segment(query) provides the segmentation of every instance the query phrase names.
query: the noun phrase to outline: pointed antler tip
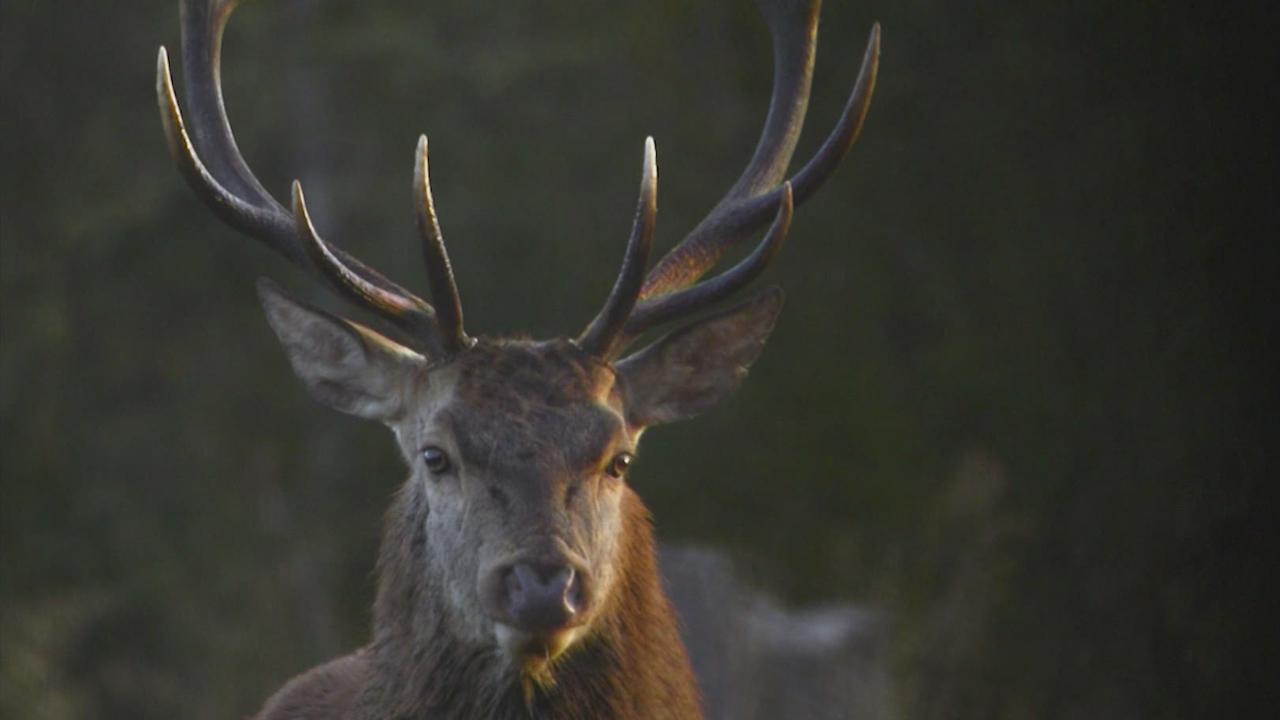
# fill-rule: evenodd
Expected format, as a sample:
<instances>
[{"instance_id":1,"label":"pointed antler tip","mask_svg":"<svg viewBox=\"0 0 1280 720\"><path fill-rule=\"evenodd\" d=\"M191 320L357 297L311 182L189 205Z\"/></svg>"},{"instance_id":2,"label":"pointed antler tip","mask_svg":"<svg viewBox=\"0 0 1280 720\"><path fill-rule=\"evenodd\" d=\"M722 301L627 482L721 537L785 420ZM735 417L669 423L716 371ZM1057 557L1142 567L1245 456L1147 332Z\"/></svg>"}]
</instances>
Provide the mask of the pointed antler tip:
<instances>
[{"instance_id":1,"label":"pointed antler tip","mask_svg":"<svg viewBox=\"0 0 1280 720\"><path fill-rule=\"evenodd\" d=\"M313 227L310 217L301 183L298 179L294 179L290 187L293 213L295 221L302 229L309 230ZM306 235L314 236L313 232L306 233Z\"/></svg>"},{"instance_id":2,"label":"pointed antler tip","mask_svg":"<svg viewBox=\"0 0 1280 720\"><path fill-rule=\"evenodd\" d=\"M156 90L162 124L171 154L178 162L180 167L189 166L191 172L199 173L201 164L191 145L185 129L181 111L176 94L165 48L161 45L157 57Z\"/></svg>"},{"instance_id":3,"label":"pointed antler tip","mask_svg":"<svg viewBox=\"0 0 1280 720\"><path fill-rule=\"evenodd\" d=\"M295 227L298 233L303 239L304 245L312 255L313 261L319 264L342 264L337 259L333 257L327 245L320 236L312 221L300 181L296 179L291 182L291 190L292 208Z\"/></svg>"},{"instance_id":4,"label":"pointed antler tip","mask_svg":"<svg viewBox=\"0 0 1280 720\"><path fill-rule=\"evenodd\" d=\"M430 192L429 169L429 146L427 136L423 133L419 138L415 155L414 186L418 192L429 196Z\"/></svg>"},{"instance_id":5,"label":"pointed antler tip","mask_svg":"<svg viewBox=\"0 0 1280 720\"><path fill-rule=\"evenodd\" d=\"M164 46L160 46L157 57L156 68L156 79L158 91L163 95L173 96L173 85L167 52Z\"/></svg>"},{"instance_id":6,"label":"pointed antler tip","mask_svg":"<svg viewBox=\"0 0 1280 720\"><path fill-rule=\"evenodd\" d=\"M657 175L656 146L652 137L646 137L644 155L644 181L646 185L656 185Z\"/></svg>"}]
</instances>

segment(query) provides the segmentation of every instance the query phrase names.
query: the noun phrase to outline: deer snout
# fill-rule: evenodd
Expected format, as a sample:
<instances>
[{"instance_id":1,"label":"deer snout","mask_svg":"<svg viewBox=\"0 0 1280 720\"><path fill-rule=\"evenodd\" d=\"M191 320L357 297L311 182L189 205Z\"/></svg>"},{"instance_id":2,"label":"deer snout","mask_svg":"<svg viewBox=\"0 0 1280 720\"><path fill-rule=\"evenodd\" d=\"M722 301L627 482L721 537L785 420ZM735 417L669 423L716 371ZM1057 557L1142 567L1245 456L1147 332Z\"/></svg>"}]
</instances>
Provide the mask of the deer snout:
<instances>
[{"instance_id":1,"label":"deer snout","mask_svg":"<svg viewBox=\"0 0 1280 720\"><path fill-rule=\"evenodd\" d=\"M537 634L553 633L580 624L588 606L587 584L584 571L570 563L554 561L519 561L493 569L487 581L488 590L485 594L487 610L494 620L526 633Z\"/></svg>"}]
</instances>

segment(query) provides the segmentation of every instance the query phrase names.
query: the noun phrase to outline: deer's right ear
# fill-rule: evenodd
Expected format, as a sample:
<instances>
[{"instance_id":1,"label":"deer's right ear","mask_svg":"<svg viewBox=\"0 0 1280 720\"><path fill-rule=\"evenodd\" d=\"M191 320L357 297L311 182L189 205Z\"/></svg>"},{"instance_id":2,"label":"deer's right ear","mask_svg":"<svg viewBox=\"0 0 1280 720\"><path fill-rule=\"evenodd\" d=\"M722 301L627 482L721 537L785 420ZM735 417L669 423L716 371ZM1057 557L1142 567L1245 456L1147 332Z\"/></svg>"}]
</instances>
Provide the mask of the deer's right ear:
<instances>
[{"instance_id":1,"label":"deer's right ear","mask_svg":"<svg viewBox=\"0 0 1280 720\"><path fill-rule=\"evenodd\" d=\"M427 363L423 356L368 329L298 302L289 297L274 283L264 278L258 281L259 295L270 325L284 347L294 371L318 401L340 411L368 419L387 421L395 419L404 407L404 396L413 378Z\"/></svg>"}]
</instances>

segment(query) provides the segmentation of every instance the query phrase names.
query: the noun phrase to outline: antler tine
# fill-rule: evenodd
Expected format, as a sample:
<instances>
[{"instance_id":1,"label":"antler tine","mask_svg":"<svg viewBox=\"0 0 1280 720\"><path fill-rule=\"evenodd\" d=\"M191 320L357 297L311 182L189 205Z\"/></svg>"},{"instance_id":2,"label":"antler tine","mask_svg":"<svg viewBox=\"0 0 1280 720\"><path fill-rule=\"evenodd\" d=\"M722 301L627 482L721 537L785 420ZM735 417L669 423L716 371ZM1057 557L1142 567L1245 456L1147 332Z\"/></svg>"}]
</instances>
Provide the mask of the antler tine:
<instances>
[{"instance_id":1,"label":"antler tine","mask_svg":"<svg viewBox=\"0 0 1280 720\"><path fill-rule=\"evenodd\" d=\"M769 27L773 49L773 87L766 119L750 162L719 204L723 205L775 186L784 177L802 130L810 95L814 65L818 22L821 0L757 0L757 4Z\"/></svg>"},{"instance_id":2,"label":"antler tine","mask_svg":"<svg viewBox=\"0 0 1280 720\"><path fill-rule=\"evenodd\" d=\"M433 309L413 294L340 249L325 246L326 253L313 253L307 244L311 241L295 221L295 215L278 202L252 173L237 146L225 110L220 78L221 41L228 19L241 0L184 0L180 7L185 99L192 123L185 123L174 89L166 49L161 46L157 60L157 91L162 121L170 149L186 181L219 218L236 229L258 239L300 267L329 281L340 275L349 276L375 292L353 294L343 290L346 297L386 317L401 328L416 327L415 339L439 348ZM388 314L392 308L411 308L416 316L409 322L402 315ZM334 268L311 262L320 257L333 259Z\"/></svg>"},{"instance_id":3,"label":"antler tine","mask_svg":"<svg viewBox=\"0 0 1280 720\"><path fill-rule=\"evenodd\" d=\"M259 238L292 261L299 262L304 259L299 247L290 241L293 235L292 224L287 222L283 209L268 196L265 201L254 191L247 194L253 199L247 199L232 192L210 170L196 149L188 132L174 91L166 49L161 46L157 60L157 89L162 121L171 152L188 184L219 218L241 231ZM233 174L221 177L243 189L245 184Z\"/></svg>"},{"instance_id":4,"label":"antler tine","mask_svg":"<svg viewBox=\"0 0 1280 720\"><path fill-rule=\"evenodd\" d=\"M453 352L442 344L431 308L419 298L390 292L369 281L346 264L319 235L313 225L300 181L294 180L291 187L293 216L297 234L304 239L307 255L325 280L343 296L355 303L373 310L412 337L423 340L431 354L441 358Z\"/></svg>"},{"instance_id":5,"label":"antler tine","mask_svg":"<svg viewBox=\"0 0 1280 720\"><path fill-rule=\"evenodd\" d=\"M434 205L430 183L428 161L428 141L426 135L420 135L417 148L414 179L417 225L422 238L425 261L432 299L435 306L440 337L447 353L451 354L470 345L473 341L465 334L461 301Z\"/></svg>"},{"instance_id":6,"label":"antler tine","mask_svg":"<svg viewBox=\"0 0 1280 720\"><path fill-rule=\"evenodd\" d=\"M623 348L636 338L648 330L676 319L699 312L736 293L761 274L776 255L787 237L793 215L792 183L786 182L781 189L781 198L775 218L763 239L750 254L734 266L713 278L681 290L640 302L627 320L619 346Z\"/></svg>"},{"instance_id":7,"label":"antler tine","mask_svg":"<svg viewBox=\"0 0 1280 720\"><path fill-rule=\"evenodd\" d=\"M754 232L776 212L783 194L779 186L791 160L806 110L812 73L820 0L811 0L795 8L784 2L759 1L773 37L775 66L773 91L769 114L753 159L735 185L698 226L657 264L647 277L640 297L649 298L689 286L714 266L727 250ZM795 204L803 203L830 175L856 140L864 121L874 87L880 47L880 28L878 23L873 26L857 81L840 119L817 153L792 179Z\"/></svg>"},{"instance_id":8,"label":"antler tine","mask_svg":"<svg viewBox=\"0 0 1280 720\"><path fill-rule=\"evenodd\" d=\"M812 196L833 173L858 139L868 113L877 75L880 50L880 24L874 23L855 85L836 125L815 154L791 179L796 205L800 204ZM776 207L783 193L780 187L742 201L725 214L721 226L729 228L747 228L746 232L760 225Z\"/></svg>"},{"instance_id":9,"label":"antler tine","mask_svg":"<svg viewBox=\"0 0 1280 720\"><path fill-rule=\"evenodd\" d=\"M639 197L631 234L620 270L610 294L601 310L578 338L578 344L583 350L600 358L613 359L615 351L623 345L623 330L637 302L654 236L657 207L657 170L655 145L652 136L645 140L643 167Z\"/></svg>"}]
</instances>

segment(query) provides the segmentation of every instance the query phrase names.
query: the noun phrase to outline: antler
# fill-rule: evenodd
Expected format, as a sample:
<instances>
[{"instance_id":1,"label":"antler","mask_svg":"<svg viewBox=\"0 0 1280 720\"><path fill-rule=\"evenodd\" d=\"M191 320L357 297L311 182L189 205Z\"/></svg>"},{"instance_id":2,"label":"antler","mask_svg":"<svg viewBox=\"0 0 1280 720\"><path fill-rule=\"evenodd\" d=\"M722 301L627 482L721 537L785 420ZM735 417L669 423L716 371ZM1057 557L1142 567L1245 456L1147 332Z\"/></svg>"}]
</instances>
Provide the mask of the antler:
<instances>
[{"instance_id":1,"label":"antler","mask_svg":"<svg viewBox=\"0 0 1280 720\"><path fill-rule=\"evenodd\" d=\"M447 352L451 354L470 345L474 341L464 331L461 301L451 267L434 204L429 178L427 137L421 134L417 148L414 181L417 225L422 238L429 285L437 313L438 327Z\"/></svg>"},{"instance_id":2,"label":"antler","mask_svg":"<svg viewBox=\"0 0 1280 720\"><path fill-rule=\"evenodd\" d=\"M177 101L165 48L160 48L157 61L157 90L162 120L171 151L189 185L222 221L262 242L297 265L323 279L347 299L378 314L422 344L436 358L449 355L470 343L463 329L460 302L436 218L427 177L425 137L420 140L415 181L429 282L437 309L348 254L325 243L312 224L299 182L292 183L292 212L281 205L255 177L239 151L226 114L220 79L221 41L228 19L240 0L183 0L180 7L185 102L192 122L187 126Z\"/></svg>"},{"instance_id":3,"label":"antler","mask_svg":"<svg viewBox=\"0 0 1280 720\"><path fill-rule=\"evenodd\" d=\"M578 344L586 351L600 357L612 357L617 346L623 339L624 329L637 301L654 235L657 207L656 202L657 180L656 151L653 138L646 138L640 194L631 235L617 280L603 308L579 337Z\"/></svg>"},{"instance_id":4,"label":"antler","mask_svg":"<svg viewBox=\"0 0 1280 720\"><path fill-rule=\"evenodd\" d=\"M712 268L727 250L762 227L778 210L786 190L780 186L791 161L807 108L813 68L821 0L809 0L802 5L786 0L757 0L772 34L774 53L774 85L767 119L752 159L736 183L704 219L648 273L640 298L647 299L690 285ZM873 26L855 86L840 119L819 150L791 180L794 202L802 205L831 174L859 136L872 96L879 59L880 31L878 23Z\"/></svg>"},{"instance_id":5,"label":"antler","mask_svg":"<svg viewBox=\"0 0 1280 720\"><path fill-rule=\"evenodd\" d=\"M837 124L812 158L790 180L784 181L804 120L811 85L821 0L756 0L772 34L774 57L774 83L768 115L752 159L733 186L708 215L648 273L635 296L619 300L619 295L630 288L633 256L630 248L609 302L579 340L583 347L611 360L639 335L652 328L701 311L740 290L763 271L785 241L795 206L805 201L829 177L858 138L868 110L876 78L880 46L880 24L873 25L856 83ZM754 251L730 269L709 280L697 283L731 247L760 229L772 217L772 224ZM606 312L615 313L625 307L630 313L619 330L604 331Z\"/></svg>"},{"instance_id":6,"label":"antler","mask_svg":"<svg viewBox=\"0 0 1280 720\"><path fill-rule=\"evenodd\" d=\"M878 66L880 25L873 26L858 78L838 123L814 156L790 180L784 181L804 120L811 85L820 0L756 0L770 28L774 51L774 83L768 115L753 157L737 181L710 213L646 275L644 270L652 244L656 211L656 160L652 137L646 141L640 200L622 268L606 304L578 339L581 348L610 361L645 330L699 311L735 293L761 273L785 241L795 205L803 202L827 179L856 140L868 111ZM165 48L160 48L157 63L157 88L162 119L170 147L184 177L202 200L226 223L260 240L292 262L318 276L351 301L378 314L425 346L428 354L446 358L473 343L464 330L461 304L434 206L429 182L427 137L419 139L414 179L418 218L433 306L321 238L311 219L300 183L293 181L291 210L281 205L254 176L237 147L225 110L220 79L221 41L228 19L240 0L182 0L181 9L184 86L191 123L189 131L177 101ZM696 283L730 248L761 228L772 216L773 223L756 249L732 268L710 280Z\"/></svg>"}]
</instances>

